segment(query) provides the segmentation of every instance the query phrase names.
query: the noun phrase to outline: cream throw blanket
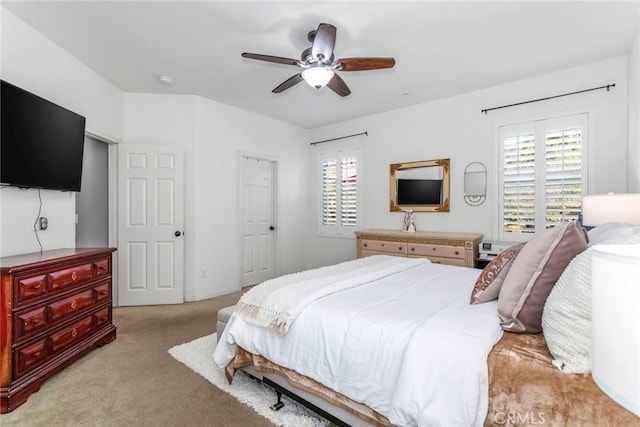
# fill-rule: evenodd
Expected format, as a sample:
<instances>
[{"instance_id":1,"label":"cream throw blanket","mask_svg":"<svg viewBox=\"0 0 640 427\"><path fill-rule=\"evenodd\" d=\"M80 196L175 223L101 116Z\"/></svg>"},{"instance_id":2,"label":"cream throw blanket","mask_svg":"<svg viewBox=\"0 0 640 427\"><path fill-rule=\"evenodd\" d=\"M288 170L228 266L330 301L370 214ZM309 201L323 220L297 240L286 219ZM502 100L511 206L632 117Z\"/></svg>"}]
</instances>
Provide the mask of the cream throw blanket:
<instances>
[{"instance_id":1,"label":"cream throw blanket","mask_svg":"<svg viewBox=\"0 0 640 427\"><path fill-rule=\"evenodd\" d=\"M287 275L266 281L254 287L242 296L235 310L244 320L251 324L267 328L281 335L285 334L296 317L311 303L328 295L372 282L396 273L413 268L430 261L424 258L406 258L384 255L375 255L320 268Z\"/></svg>"}]
</instances>

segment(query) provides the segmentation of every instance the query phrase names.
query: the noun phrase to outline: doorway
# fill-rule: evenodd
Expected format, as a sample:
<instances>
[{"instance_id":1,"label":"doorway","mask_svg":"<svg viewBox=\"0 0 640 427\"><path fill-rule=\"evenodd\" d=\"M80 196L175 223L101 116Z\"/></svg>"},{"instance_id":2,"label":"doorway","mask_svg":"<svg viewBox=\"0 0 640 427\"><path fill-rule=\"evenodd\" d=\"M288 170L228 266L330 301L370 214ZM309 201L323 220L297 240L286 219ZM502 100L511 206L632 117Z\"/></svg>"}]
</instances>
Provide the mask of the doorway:
<instances>
[{"instance_id":1,"label":"doorway","mask_svg":"<svg viewBox=\"0 0 640 427\"><path fill-rule=\"evenodd\" d=\"M108 164L108 144L86 136L84 146L81 192L76 193L76 247L107 247L109 243L109 211Z\"/></svg>"}]
</instances>

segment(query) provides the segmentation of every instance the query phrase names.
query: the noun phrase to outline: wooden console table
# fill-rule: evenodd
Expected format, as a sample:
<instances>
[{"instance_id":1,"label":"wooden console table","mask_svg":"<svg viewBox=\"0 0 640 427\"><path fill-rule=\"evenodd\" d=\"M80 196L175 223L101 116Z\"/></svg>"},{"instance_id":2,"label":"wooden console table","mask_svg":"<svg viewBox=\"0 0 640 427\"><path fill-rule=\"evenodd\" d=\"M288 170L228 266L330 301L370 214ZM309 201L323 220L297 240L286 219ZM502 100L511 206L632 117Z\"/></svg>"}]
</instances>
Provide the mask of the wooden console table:
<instances>
[{"instance_id":1,"label":"wooden console table","mask_svg":"<svg viewBox=\"0 0 640 427\"><path fill-rule=\"evenodd\" d=\"M45 380L64 368L94 348L113 341L116 336L116 328L112 323L112 255L114 248L93 249L64 249L0 258L0 298L0 413L10 412L26 401L30 394L37 391Z\"/></svg>"},{"instance_id":2,"label":"wooden console table","mask_svg":"<svg viewBox=\"0 0 640 427\"><path fill-rule=\"evenodd\" d=\"M417 232L411 233L392 230L385 230L369 229L355 232L357 240L357 258L378 254L383 254L407 257L425 257L436 263L469 267L475 267L475 260L478 256L478 245L482 239L483 234L468 233Z\"/></svg>"}]
</instances>

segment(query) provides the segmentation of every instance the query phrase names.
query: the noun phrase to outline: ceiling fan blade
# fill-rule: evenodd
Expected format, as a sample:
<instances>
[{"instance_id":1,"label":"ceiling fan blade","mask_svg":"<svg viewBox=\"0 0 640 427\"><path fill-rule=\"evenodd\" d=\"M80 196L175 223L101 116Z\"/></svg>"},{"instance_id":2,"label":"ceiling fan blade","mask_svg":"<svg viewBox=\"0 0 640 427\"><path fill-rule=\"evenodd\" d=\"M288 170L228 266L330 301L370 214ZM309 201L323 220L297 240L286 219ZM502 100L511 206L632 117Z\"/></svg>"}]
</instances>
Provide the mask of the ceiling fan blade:
<instances>
[{"instance_id":1,"label":"ceiling fan blade","mask_svg":"<svg viewBox=\"0 0 640 427\"><path fill-rule=\"evenodd\" d=\"M291 77L272 90L273 93L280 93L288 89L297 84L303 80L301 73L300 73Z\"/></svg>"},{"instance_id":2,"label":"ceiling fan blade","mask_svg":"<svg viewBox=\"0 0 640 427\"><path fill-rule=\"evenodd\" d=\"M324 23L321 23L316 32L312 45L312 57L321 61L330 61L332 57L335 43L336 33L336 27L332 25Z\"/></svg>"},{"instance_id":3,"label":"ceiling fan blade","mask_svg":"<svg viewBox=\"0 0 640 427\"><path fill-rule=\"evenodd\" d=\"M391 68L395 65L395 58L342 58L335 62L341 64L340 71L361 71Z\"/></svg>"},{"instance_id":4,"label":"ceiling fan blade","mask_svg":"<svg viewBox=\"0 0 640 427\"><path fill-rule=\"evenodd\" d=\"M350 90L342 78L336 73L332 78L327 85L329 88L339 95L343 97L348 96L351 92Z\"/></svg>"},{"instance_id":5,"label":"ceiling fan blade","mask_svg":"<svg viewBox=\"0 0 640 427\"><path fill-rule=\"evenodd\" d=\"M274 56L266 55L251 53L242 53L242 57L252 59L282 64L288 65L299 66L299 61L295 59L286 58Z\"/></svg>"}]
</instances>

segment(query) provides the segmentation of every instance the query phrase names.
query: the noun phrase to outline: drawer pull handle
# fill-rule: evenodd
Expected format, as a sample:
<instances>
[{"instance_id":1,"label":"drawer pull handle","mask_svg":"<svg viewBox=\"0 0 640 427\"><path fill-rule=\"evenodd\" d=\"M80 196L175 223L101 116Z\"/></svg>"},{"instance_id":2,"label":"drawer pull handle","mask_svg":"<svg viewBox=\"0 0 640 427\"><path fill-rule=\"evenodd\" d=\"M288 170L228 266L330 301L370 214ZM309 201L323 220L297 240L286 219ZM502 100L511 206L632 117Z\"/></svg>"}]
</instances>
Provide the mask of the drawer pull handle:
<instances>
[{"instance_id":1,"label":"drawer pull handle","mask_svg":"<svg viewBox=\"0 0 640 427\"><path fill-rule=\"evenodd\" d=\"M362 246L367 247L367 244L366 243Z\"/></svg>"},{"instance_id":2,"label":"drawer pull handle","mask_svg":"<svg viewBox=\"0 0 640 427\"><path fill-rule=\"evenodd\" d=\"M411 251L415 251L415 248L413 247L412 246Z\"/></svg>"},{"instance_id":3,"label":"drawer pull handle","mask_svg":"<svg viewBox=\"0 0 640 427\"><path fill-rule=\"evenodd\" d=\"M459 253L459 251L455 251L455 255L458 255Z\"/></svg>"},{"instance_id":4,"label":"drawer pull handle","mask_svg":"<svg viewBox=\"0 0 640 427\"><path fill-rule=\"evenodd\" d=\"M398 247L399 251L400 250L404 249L402 247Z\"/></svg>"},{"instance_id":5,"label":"drawer pull handle","mask_svg":"<svg viewBox=\"0 0 640 427\"><path fill-rule=\"evenodd\" d=\"M42 351L38 351L30 354L31 358L34 358L35 359L40 357L42 353L40 352Z\"/></svg>"},{"instance_id":6,"label":"drawer pull handle","mask_svg":"<svg viewBox=\"0 0 640 427\"><path fill-rule=\"evenodd\" d=\"M74 328L71 333L72 338L75 338L78 334L77 330L78 329Z\"/></svg>"},{"instance_id":7,"label":"drawer pull handle","mask_svg":"<svg viewBox=\"0 0 640 427\"><path fill-rule=\"evenodd\" d=\"M76 271L73 271L71 275L71 277L72 281L76 281L77 277L77 275Z\"/></svg>"},{"instance_id":8,"label":"drawer pull handle","mask_svg":"<svg viewBox=\"0 0 640 427\"><path fill-rule=\"evenodd\" d=\"M70 308L73 310L75 310L76 309L78 305L76 300L73 300L70 304Z\"/></svg>"},{"instance_id":9,"label":"drawer pull handle","mask_svg":"<svg viewBox=\"0 0 640 427\"><path fill-rule=\"evenodd\" d=\"M384 244L381 244L381 247L384 247Z\"/></svg>"},{"instance_id":10,"label":"drawer pull handle","mask_svg":"<svg viewBox=\"0 0 640 427\"><path fill-rule=\"evenodd\" d=\"M25 320L24 323L25 326L33 325L37 325L40 323L41 319L39 318L33 318L31 319Z\"/></svg>"},{"instance_id":11,"label":"drawer pull handle","mask_svg":"<svg viewBox=\"0 0 640 427\"><path fill-rule=\"evenodd\" d=\"M435 247L431 249L434 251L437 249Z\"/></svg>"},{"instance_id":12,"label":"drawer pull handle","mask_svg":"<svg viewBox=\"0 0 640 427\"><path fill-rule=\"evenodd\" d=\"M41 290L42 288L42 284L40 283L38 283L32 286L33 291L34 290Z\"/></svg>"}]
</instances>

